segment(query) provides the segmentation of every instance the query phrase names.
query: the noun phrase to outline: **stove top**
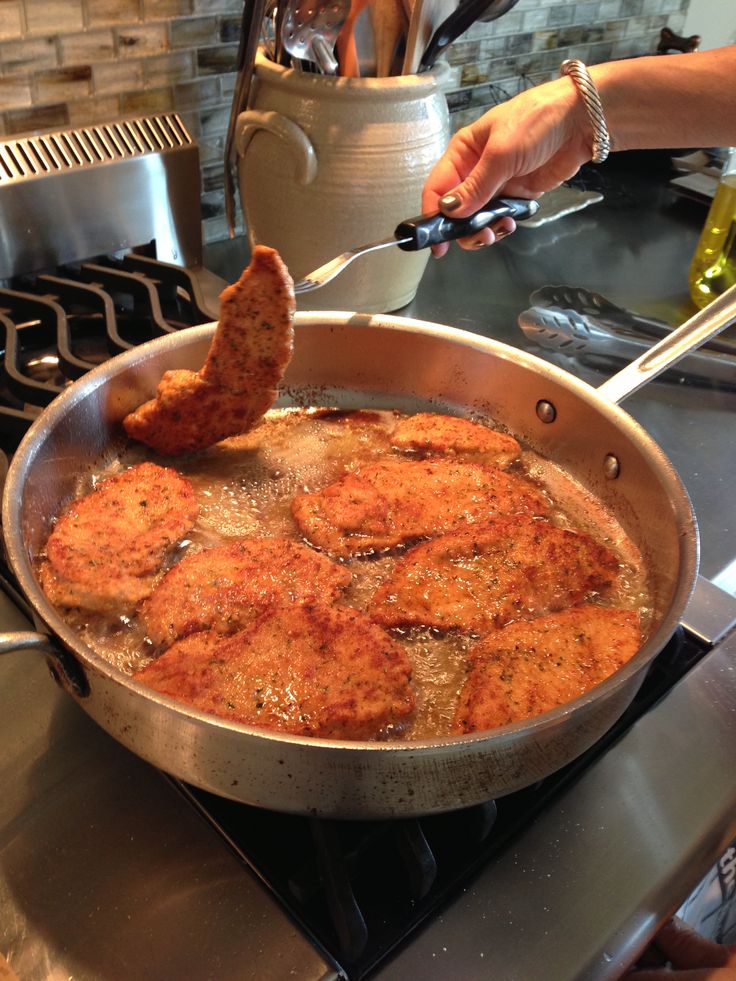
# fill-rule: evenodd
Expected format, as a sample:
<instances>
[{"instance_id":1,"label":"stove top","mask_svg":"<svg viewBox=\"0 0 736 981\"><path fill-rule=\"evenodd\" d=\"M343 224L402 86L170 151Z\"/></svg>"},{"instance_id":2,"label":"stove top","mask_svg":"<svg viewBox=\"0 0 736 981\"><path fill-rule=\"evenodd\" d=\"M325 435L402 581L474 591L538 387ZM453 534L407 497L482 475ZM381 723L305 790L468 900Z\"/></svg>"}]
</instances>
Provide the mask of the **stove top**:
<instances>
[{"instance_id":1,"label":"stove top","mask_svg":"<svg viewBox=\"0 0 736 981\"><path fill-rule=\"evenodd\" d=\"M373 977L446 976L445 945L438 951L437 940L458 908L466 908L472 895L497 918L508 901L507 886L500 890L490 869L530 863L534 879L559 881L570 870L559 864L563 848L571 848L578 832L569 828L530 854L528 841L573 799L576 814L582 789L608 766L629 767L626 745L646 727L672 717L672 704L699 674L731 655L722 640L736 620L736 603L701 579L688 627L681 627L654 662L634 703L605 737L573 763L535 785L504 798L459 811L410 820L345 822L274 813L238 804L168 779L142 797L137 788L141 764L119 749L111 750L100 733L93 740L104 758L109 752L119 760L121 786L127 786L123 821L151 865L144 873L136 859L138 878L127 897L115 895L115 908L137 902L142 888L157 919L170 899L153 888L152 878L170 876L169 855L150 857L157 847L170 848L172 828L160 826L162 812L188 827L190 849L175 858L178 876L184 863L195 883L194 895L176 893L176 909L188 918L200 911L220 941L225 935L229 954L253 943L253 916L258 937L286 931L289 950L299 951L298 977L337 975L352 981ZM0 432L9 444L64 385L116 351L210 317L195 276L145 255L131 254L121 258L102 257L48 274L24 277L0 292L0 315L5 331L5 383L0 394ZM65 705L40 724L55 751L39 754L31 729L25 733L32 750L22 762L31 793L19 789L6 800L5 827L12 829L0 853L6 878L0 889L0 907L14 911L4 943L14 965L38 977L39 925L33 920L39 886L46 881L35 858L28 857L51 832L40 809L48 782L61 781L75 823L52 807L58 838L41 852L43 865L54 860L84 864L94 843L105 852L118 839L120 817L104 813L88 796L100 778L99 759L91 763L83 746L90 734ZM628 920L642 916L642 897L634 889L601 937L627 924L627 941L610 951L581 950L593 977L614 978L641 934ZM718 795L706 794L708 817L689 815L688 829L709 828L711 850L736 820L736 788L728 779ZM597 792L606 804L596 831L619 828L628 790L619 773ZM73 956L53 938L54 967L76 977L116 977L107 968L99 975L76 949ZM99 861L91 865L85 889L109 918L110 885ZM226 935L213 904L230 903L245 890L243 923L233 925L228 914ZM508 940L506 923L502 940L482 941L476 952L485 972ZM690 875L692 842L678 837L678 876ZM531 930L530 918L543 924L547 908L526 897L523 930ZM17 611L28 611L6 572L3 589ZM121 958L128 976L148 976L137 956ZM0 663L0 671L28 670L28 653ZM75 906L92 901L78 893L80 870L65 869L74 884ZM73 735L57 744L56 717L64 718ZM228 883L224 893L207 878L212 867ZM166 930L153 941L157 950L176 941ZM15 707L0 704L12 729L18 724ZM589 849L590 829L582 829L576 848ZM150 806L155 813L154 827L140 830ZM267 967L274 977L286 977L281 961ZM78 926L56 913L65 930L75 935ZM544 977L569 978L567 965ZM15 776L19 759L11 756L7 771ZM590 858L576 876L593 874ZM640 751L636 759L636 778L647 754ZM675 726L681 726L687 709L675 713ZM473 964L463 963L462 977L471 977ZM10 683L2 693L10 697L19 687ZM99 820L112 822L115 828L96 828ZM115 790L109 807L121 807Z\"/></svg>"}]
</instances>

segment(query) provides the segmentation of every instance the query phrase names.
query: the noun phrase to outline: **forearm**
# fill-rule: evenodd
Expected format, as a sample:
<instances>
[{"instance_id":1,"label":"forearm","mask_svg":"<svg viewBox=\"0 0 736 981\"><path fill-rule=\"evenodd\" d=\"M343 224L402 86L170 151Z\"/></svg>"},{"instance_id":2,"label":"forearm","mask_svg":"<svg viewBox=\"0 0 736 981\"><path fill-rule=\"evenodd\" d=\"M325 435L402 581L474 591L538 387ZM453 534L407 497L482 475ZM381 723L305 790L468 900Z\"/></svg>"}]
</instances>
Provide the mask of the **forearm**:
<instances>
[{"instance_id":1,"label":"forearm","mask_svg":"<svg viewBox=\"0 0 736 981\"><path fill-rule=\"evenodd\" d=\"M460 218L471 214L496 193L533 199L572 177L593 153L593 129L588 112L573 79L565 76L529 89L487 111L479 119L458 131L430 174L424 188L422 206L427 213L439 208ZM736 146L736 45L707 52L637 58L592 66L589 72L598 90L613 150L724 146ZM486 230L471 242L461 242L464 248L492 242L492 234ZM446 246L435 246L435 254L442 254Z\"/></svg>"},{"instance_id":2,"label":"forearm","mask_svg":"<svg viewBox=\"0 0 736 981\"><path fill-rule=\"evenodd\" d=\"M679 55L645 57L591 66L590 73L599 91L614 150L692 146L736 146L736 45L710 51Z\"/></svg>"}]
</instances>

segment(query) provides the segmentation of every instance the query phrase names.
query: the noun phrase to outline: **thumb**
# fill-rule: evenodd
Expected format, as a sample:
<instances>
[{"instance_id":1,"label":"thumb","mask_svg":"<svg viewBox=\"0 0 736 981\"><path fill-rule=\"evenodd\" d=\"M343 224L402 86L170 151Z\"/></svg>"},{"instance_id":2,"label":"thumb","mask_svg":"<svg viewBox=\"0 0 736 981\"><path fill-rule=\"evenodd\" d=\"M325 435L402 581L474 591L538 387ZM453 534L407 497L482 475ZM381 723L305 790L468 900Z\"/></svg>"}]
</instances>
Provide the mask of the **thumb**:
<instances>
[{"instance_id":1,"label":"thumb","mask_svg":"<svg viewBox=\"0 0 736 981\"><path fill-rule=\"evenodd\" d=\"M469 181L465 181L439 199L438 204L440 211L449 216L459 218L468 217L482 208L494 195L494 190L486 191L473 185Z\"/></svg>"},{"instance_id":2,"label":"thumb","mask_svg":"<svg viewBox=\"0 0 736 981\"><path fill-rule=\"evenodd\" d=\"M476 164L462 182L441 197L438 203L442 212L453 217L467 217L480 209L502 189L512 175L497 156L490 153L487 148L485 154L481 155Z\"/></svg>"}]
</instances>

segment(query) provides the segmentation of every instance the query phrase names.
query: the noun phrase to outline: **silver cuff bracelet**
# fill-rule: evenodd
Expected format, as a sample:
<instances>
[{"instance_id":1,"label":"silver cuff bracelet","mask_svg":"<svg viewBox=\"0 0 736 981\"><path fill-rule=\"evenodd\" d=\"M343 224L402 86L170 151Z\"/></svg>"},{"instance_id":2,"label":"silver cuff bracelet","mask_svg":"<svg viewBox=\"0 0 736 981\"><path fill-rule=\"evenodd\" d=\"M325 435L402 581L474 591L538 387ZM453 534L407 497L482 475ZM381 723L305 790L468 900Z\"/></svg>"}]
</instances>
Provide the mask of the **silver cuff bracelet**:
<instances>
[{"instance_id":1,"label":"silver cuff bracelet","mask_svg":"<svg viewBox=\"0 0 736 981\"><path fill-rule=\"evenodd\" d=\"M567 59L560 65L560 74L569 76L572 80L585 105L593 130L592 163L603 163L607 158L611 149L610 138L604 117L601 101L596 87L584 63L579 60Z\"/></svg>"}]
</instances>

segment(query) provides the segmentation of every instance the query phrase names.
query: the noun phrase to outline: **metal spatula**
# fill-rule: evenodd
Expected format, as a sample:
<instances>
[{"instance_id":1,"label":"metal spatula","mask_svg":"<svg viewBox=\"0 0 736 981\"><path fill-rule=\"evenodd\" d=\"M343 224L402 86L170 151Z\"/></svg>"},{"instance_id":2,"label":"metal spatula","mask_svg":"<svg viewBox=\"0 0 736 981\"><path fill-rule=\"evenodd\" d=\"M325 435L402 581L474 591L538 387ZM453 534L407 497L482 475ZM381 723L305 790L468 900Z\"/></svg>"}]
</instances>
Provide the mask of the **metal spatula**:
<instances>
[{"instance_id":1,"label":"metal spatula","mask_svg":"<svg viewBox=\"0 0 736 981\"><path fill-rule=\"evenodd\" d=\"M530 217L537 212L539 205L538 201L510 198L494 198L474 214L464 218L451 218L439 213L419 216L402 221L395 229L393 237L345 252L316 269L294 286L295 293L300 294L320 288L335 278L355 259L370 252L396 246L405 251L416 251L438 244L451 241L471 235L487 227L503 217L513 217L517 222Z\"/></svg>"}]
</instances>

